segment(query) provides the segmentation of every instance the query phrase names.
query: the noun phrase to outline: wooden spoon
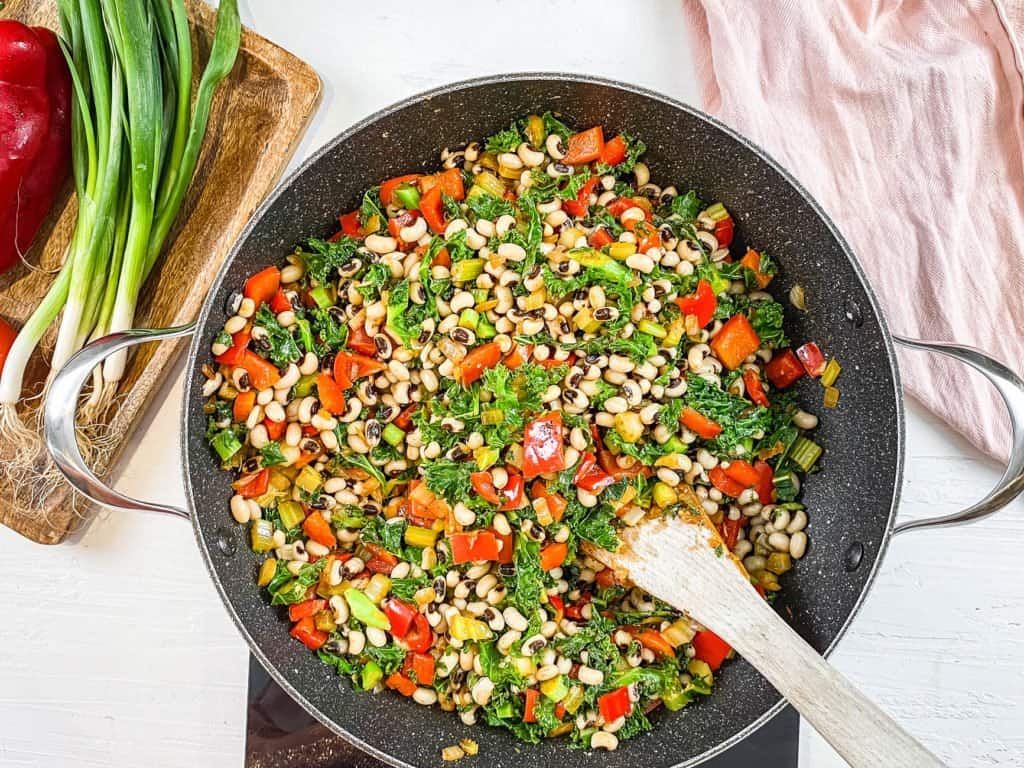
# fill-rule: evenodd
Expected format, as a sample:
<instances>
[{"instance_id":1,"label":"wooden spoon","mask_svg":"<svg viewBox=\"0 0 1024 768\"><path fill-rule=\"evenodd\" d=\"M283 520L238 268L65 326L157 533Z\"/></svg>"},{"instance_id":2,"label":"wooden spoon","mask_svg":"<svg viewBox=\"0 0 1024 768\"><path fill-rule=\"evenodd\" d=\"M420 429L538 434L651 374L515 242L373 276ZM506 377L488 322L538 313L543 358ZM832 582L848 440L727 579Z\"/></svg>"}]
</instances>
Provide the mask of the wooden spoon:
<instances>
[{"instance_id":1,"label":"wooden spoon","mask_svg":"<svg viewBox=\"0 0 1024 768\"><path fill-rule=\"evenodd\" d=\"M827 663L768 604L753 587L742 565L724 546L716 529L703 511L690 510L676 517L651 520L623 531L621 547L614 553L588 546L588 554L614 569L617 575L684 612L722 638L758 670L854 768L922 768L944 765Z\"/></svg>"}]
</instances>

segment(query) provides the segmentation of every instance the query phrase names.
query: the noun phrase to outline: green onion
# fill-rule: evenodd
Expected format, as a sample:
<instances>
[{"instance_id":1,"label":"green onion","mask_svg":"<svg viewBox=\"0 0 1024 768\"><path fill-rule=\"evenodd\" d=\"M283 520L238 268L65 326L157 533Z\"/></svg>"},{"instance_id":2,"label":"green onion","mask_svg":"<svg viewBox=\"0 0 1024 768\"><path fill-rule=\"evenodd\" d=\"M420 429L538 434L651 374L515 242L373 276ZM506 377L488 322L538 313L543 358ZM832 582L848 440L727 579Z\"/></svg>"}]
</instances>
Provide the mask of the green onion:
<instances>
[{"instance_id":1,"label":"green onion","mask_svg":"<svg viewBox=\"0 0 1024 768\"><path fill-rule=\"evenodd\" d=\"M817 444L805 437L799 436L794 442L789 453L788 458L801 468L805 473L811 470L823 452L821 447Z\"/></svg>"},{"instance_id":2,"label":"green onion","mask_svg":"<svg viewBox=\"0 0 1024 768\"><path fill-rule=\"evenodd\" d=\"M820 379L823 386L830 387L834 385L842 369L835 358L830 359Z\"/></svg>"},{"instance_id":3,"label":"green onion","mask_svg":"<svg viewBox=\"0 0 1024 768\"><path fill-rule=\"evenodd\" d=\"M388 422L385 426L382 432L382 438L389 444L396 447L405 440L405 432L393 424Z\"/></svg>"},{"instance_id":4,"label":"green onion","mask_svg":"<svg viewBox=\"0 0 1024 768\"><path fill-rule=\"evenodd\" d=\"M451 277L454 282L466 282L474 280L482 274L484 269L485 263L483 258L473 258L460 261L453 264L451 270Z\"/></svg>"},{"instance_id":5,"label":"green onion","mask_svg":"<svg viewBox=\"0 0 1024 768\"><path fill-rule=\"evenodd\" d=\"M398 201L402 207L408 210L415 210L419 208L420 200L420 196L418 191L412 184L402 183L394 191L394 196Z\"/></svg>"}]
</instances>

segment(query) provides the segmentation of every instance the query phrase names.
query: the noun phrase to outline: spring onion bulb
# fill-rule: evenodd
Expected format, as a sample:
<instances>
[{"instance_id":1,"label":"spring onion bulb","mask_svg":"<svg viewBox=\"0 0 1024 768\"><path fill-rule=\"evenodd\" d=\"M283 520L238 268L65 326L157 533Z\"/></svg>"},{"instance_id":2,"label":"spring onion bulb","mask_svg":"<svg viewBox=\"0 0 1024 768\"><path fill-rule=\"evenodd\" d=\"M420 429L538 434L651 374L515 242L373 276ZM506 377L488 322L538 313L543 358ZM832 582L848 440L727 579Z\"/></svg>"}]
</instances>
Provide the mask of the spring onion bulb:
<instances>
[{"instance_id":1,"label":"spring onion bulb","mask_svg":"<svg viewBox=\"0 0 1024 768\"><path fill-rule=\"evenodd\" d=\"M15 339L0 377L0 438L26 434L15 409L22 392L26 366L47 329L61 316L51 367L51 376L86 342L132 325L141 288L157 262L192 179L206 131L214 91L232 70L240 43L241 29L236 0L221 0L213 43L197 92L192 91L193 62L189 24L183 0L58 0L63 50L72 74L72 165L79 208L75 228L58 278ZM125 368L124 354L107 361L102 378L94 377L90 416L98 416L111 401Z\"/></svg>"}]
</instances>

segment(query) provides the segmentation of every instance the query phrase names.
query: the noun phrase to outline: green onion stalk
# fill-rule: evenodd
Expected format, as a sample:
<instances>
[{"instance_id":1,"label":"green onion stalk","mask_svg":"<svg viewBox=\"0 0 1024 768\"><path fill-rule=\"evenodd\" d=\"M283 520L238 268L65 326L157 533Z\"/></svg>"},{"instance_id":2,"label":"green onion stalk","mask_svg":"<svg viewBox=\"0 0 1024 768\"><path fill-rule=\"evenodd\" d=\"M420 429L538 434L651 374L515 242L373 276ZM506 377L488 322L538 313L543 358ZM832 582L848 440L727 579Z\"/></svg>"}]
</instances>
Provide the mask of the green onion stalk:
<instances>
[{"instance_id":1,"label":"green onion stalk","mask_svg":"<svg viewBox=\"0 0 1024 768\"><path fill-rule=\"evenodd\" d=\"M62 315L51 364L51 377L86 342L131 327L142 286L157 262L191 182L206 131L214 91L232 70L239 49L241 28L236 0L221 0L213 44L192 106L193 63L189 23L183 0L58 0L63 48L72 76L72 166L78 203L78 219L59 275L15 340L0 376L0 437L26 447L20 455L32 454L39 444L36 434L24 426L16 410L29 360L46 331ZM126 365L124 352L109 360L94 382L92 397L82 416L99 416L111 402Z\"/></svg>"}]
</instances>

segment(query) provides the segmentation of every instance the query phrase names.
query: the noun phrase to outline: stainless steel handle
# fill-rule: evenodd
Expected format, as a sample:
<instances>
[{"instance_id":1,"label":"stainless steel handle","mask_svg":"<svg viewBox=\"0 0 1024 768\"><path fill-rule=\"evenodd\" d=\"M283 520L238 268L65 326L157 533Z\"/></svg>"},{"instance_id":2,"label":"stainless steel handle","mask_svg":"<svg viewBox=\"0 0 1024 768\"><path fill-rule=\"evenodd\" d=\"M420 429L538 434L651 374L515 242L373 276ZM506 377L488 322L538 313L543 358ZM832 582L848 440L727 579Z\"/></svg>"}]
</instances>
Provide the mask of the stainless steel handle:
<instances>
[{"instance_id":1,"label":"stainless steel handle","mask_svg":"<svg viewBox=\"0 0 1024 768\"><path fill-rule=\"evenodd\" d=\"M165 513L186 519L190 516L187 511L177 507L138 500L121 494L101 481L85 463L77 444L75 418L79 397L83 385L95 367L116 352L145 342L172 339L191 335L195 329L195 322L186 325L164 329L135 329L109 335L86 346L71 358L52 380L44 407L44 428L47 447L57 467L73 487L95 503L116 509Z\"/></svg>"},{"instance_id":2,"label":"stainless steel handle","mask_svg":"<svg viewBox=\"0 0 1024 768\"><path fill-rule=\"evenodd\" d=\"M978 349L942 342L916 340L894 335L895 342L911 349L935 352L952 358L971 366L985 376L1001 395L1009 413L1012 431L1011 450L1006 468L999 482L982 500L959 512L940 517L910 521L897 525L894 529L894 534L916 529L933 528L964 524L983 519L1001 509L1024 491L1024 380L1002 363Z\"/></svg>"}]
</instances>

